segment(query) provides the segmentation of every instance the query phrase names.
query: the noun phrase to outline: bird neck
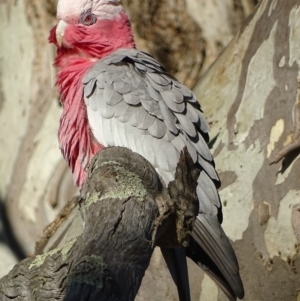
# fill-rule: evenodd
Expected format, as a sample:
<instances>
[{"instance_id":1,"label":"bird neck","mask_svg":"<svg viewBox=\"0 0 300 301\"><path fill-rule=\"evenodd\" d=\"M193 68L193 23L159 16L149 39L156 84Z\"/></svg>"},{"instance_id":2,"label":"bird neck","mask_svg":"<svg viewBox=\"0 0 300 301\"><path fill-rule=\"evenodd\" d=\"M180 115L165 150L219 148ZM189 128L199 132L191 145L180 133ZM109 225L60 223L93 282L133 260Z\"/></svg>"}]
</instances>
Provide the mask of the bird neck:
<instances>
[{"instance_id":1,"label":"bird neck","mask_svg":"<svg viewBox=\"0 0 300 301\"><path fill-rule=\"evenodd\" d=\"M60 120L58 136L59 144L62 153L72 170L74 181L79 188L81 189L86 178L86 168L93 156L99 151L103 149L103 146L97 142L92 133L88 123L86 108L83 97L83 88L82 79L84 75L93 64L92 60L81 58L73 58L68 66L66 66L58 72L57 79L57 85L61 96L61 100L63 107L63 111Z\"/></svg>"}]
</instances>

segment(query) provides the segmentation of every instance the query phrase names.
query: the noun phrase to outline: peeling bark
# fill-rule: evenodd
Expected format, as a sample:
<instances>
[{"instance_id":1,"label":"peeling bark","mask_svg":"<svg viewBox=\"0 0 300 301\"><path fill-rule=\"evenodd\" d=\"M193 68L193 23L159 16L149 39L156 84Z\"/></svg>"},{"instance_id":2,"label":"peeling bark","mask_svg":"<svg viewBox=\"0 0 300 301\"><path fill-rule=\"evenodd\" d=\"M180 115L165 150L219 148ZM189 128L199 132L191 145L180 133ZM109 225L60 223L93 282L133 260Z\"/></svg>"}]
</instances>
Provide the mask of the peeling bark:
<instances>
[{"instance_id":1,"label":"peeling bark","mask_svg":"<svg viewBox=\"0 0 300 301\"><path fill-rule=\"evenodd\" d=\"M245 300L296 300L300 287L299 268L298 213L297 209L300 203L299 175L300 171L299 150L297 146L298 119L294 117L297 113L298 93L298 67L300 58L299 47L300 8L299 1L265 0L260 3L254 14L250 16L237 35L215 63L196 86L196 94L201 101L204 111L212 126L211 137L217 137L213 149L218 172L222 175L235 174L235 179L220 189L220 196L223 201L224 229L231 239L238 257L245 288ZM225 300L219 291L211 300ZM206 289L201 294L200 300L207 300L203 297ZM283 161L279 162L280 157L284 157ZM293 152L286 151L294 148Z\"/></svg>"}]
</instances>

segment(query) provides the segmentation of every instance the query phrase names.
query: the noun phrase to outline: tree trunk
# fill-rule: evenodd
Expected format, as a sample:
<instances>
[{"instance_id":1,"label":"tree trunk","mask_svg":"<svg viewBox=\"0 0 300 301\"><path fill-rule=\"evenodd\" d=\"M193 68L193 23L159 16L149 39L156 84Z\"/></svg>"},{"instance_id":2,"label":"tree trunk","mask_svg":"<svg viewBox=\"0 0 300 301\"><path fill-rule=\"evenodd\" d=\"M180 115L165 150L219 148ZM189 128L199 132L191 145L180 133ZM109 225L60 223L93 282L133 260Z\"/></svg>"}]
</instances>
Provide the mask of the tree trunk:
<instances>
[{"instance_id":1,"label":"tree trunk","mask_svg":"<svg viewBox=\"0 0 300 301\"><path fill-rule=\"evenodd\" d=\"M241 274L245 288L245 300L297 300L300 287L300 278L298 272L300 265L299 253L300 231L300 186L299 177L300 171L299 148L300 110L299 77L300 41L300 1L261 1L255 12L215 63L200 81L195 90L212 127L211 136L214 140L213 153L222 183L220 193L223 204L224 220L223 224L225 231L232 240L241 266ZM227 300L220 296L216 287L205 278L200 300L206 300L209 288L210 300ZM276 163L281 158L285 159Z\"/></svg>"}]
</instances>

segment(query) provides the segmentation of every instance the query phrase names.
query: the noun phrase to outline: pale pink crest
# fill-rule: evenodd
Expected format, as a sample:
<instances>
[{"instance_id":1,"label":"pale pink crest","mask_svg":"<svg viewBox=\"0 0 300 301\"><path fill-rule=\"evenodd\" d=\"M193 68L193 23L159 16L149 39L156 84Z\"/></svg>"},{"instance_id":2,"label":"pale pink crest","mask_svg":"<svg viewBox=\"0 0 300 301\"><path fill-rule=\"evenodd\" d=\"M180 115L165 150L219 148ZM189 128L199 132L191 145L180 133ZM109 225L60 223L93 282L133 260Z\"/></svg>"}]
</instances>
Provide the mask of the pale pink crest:
<instances>
[{"instance_id":1,"label":"pale pink crest","mask_svg":"<svg viewBox=\"0 0 300 301\"><path fill-rule=\"evenodd\" d=\"M77 18L84 12L90 10L94 14L100 19L113 19L119 15L120 13L124 12L124 8L121 5L119 0L77 0L79 1L73 0L59 0L57 8L57 18L66 20L67 19Z\"/></svg>"}]
</instances>

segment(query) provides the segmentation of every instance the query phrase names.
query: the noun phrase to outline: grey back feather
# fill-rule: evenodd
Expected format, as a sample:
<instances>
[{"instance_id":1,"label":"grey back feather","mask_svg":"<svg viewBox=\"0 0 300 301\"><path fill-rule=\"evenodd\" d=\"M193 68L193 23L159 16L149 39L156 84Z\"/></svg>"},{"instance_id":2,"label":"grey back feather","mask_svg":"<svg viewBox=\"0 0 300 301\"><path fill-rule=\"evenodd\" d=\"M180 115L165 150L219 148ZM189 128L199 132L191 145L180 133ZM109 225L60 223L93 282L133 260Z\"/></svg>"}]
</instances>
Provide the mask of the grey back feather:
<instances>
[{"instance_id":1,"label":"grey back feather","mask_svg":"<svg viewBox=\"0 0 300 301\"><path fill-rule=\"evenodd\" d=\"M214 163L203 134L207 134L209 127L201 111L200 106L192 92L173 77L167 74L162 66L151 56L135 49L122 49L117 51L96 63L83 79L84 87L84 94L91 128L94 135L104 146L121 144L137 151L152 163L160 173L166 183L173 179L180 152L186 145L193 159L203 168L199 178L198 193L200 205L200 212L216 215L221 206L216 186L220 182L214 167ZM118 140L110 136L112 131L108 129L110 123L105 119L112 119L114 124L118 124L118 129L123 128L118 135ZM141 140L140 133L150 137Z\"/></svg>"}]
</instances>

